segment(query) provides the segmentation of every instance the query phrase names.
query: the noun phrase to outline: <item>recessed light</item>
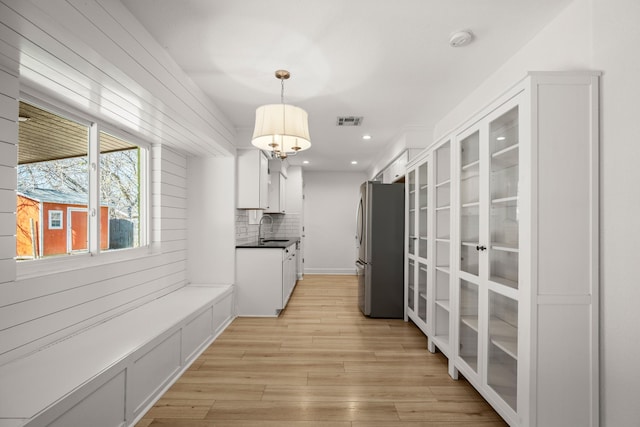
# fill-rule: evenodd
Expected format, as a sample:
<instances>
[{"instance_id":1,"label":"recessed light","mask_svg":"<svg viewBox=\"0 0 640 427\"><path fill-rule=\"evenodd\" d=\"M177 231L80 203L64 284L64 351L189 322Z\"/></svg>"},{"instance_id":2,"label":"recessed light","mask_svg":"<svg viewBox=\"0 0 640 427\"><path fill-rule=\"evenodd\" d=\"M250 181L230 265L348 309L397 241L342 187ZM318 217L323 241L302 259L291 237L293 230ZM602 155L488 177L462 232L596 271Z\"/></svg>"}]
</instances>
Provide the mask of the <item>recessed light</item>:
<instances>
[{"instance_id":1,"label":"recessed light","mask_svg":"<svg viewBox=\"0 0 640 427\"><path fill-rule=\"evenodd\" d=\"M351 161L352 166L353 165L355 165L359 162L355 161Z\"/></svg>"},{"instance_id":2,"label":"recessed light","mask_svg":"<svg viewBox=\"0 0 640 427\"><path fill-rule=\"evenodd\" d=\"M495 138L499 141L502 141L506 139L506 137L502 136Z\"/></svg>"},{"instance_id":3,"label":"recessed light","mask_svg":"<svg viewBox=\"0 0 640 427\"><path fill-rule=\"evenodd\" d=\"M304 160L303 163L304 164L309 164L309 161L308 160Z\"/></svg>"},{"instance_id":4,"label":"recessed light","mask_svg":"<svg viewBox=\"0 0 640 427\"><path fill-rule=\"evenodd\" d=\"M368 135L363 135L362 138L364 140L370 140L372 139L371 135L370 135L366 134Z\"/></svg>"}]
</instances>

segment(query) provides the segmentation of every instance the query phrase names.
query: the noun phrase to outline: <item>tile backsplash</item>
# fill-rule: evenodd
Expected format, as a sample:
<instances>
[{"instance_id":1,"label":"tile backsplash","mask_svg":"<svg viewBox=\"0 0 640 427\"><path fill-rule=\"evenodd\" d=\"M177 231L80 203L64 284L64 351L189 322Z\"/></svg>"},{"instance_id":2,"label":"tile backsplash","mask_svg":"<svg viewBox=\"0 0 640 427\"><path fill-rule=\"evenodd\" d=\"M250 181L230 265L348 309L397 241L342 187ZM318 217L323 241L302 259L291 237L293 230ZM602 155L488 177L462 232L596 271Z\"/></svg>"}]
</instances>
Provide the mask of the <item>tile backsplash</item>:
<instances>
[{"instance_id":1,"label":"tile backsplash","mask_svg":"<svg viewBox=\"0 0 640 427\"><path fill-rule=\"evenodd\" d=\"M301 225L300 215L296 213L288 213L286 214L268 214L273 220L273 225L267 220L263 221L263 237L300 237L300 223ZM236 228L236 244L244 244L251 243L258 240L258 232L259 228L258 224L249 224L249 211L237 209L235 222Z\"/></svg>"}]
</instances>

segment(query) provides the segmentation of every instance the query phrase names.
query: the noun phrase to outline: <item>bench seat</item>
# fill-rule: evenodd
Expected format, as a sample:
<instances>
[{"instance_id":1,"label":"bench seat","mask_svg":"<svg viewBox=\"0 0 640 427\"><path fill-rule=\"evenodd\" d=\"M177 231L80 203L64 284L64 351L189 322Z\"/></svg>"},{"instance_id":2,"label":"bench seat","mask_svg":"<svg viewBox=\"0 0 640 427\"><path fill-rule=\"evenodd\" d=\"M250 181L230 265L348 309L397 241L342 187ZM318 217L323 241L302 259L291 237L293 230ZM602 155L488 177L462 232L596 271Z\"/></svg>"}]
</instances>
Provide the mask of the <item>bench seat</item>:
<instances>
[{"instance_id":1,"label":"bench seat","mask_svg":"<svg viewBox=\"0 0 640 427\"><path fill-rule=\"evenodd\" d=\"M232 285L199 285L191 284L28 355L0 367L0 426L47 425L69 427L73 425L110 426L132 425L160 395L218 335L234 318L233 289Z\"/></svg>"}]
</instances>

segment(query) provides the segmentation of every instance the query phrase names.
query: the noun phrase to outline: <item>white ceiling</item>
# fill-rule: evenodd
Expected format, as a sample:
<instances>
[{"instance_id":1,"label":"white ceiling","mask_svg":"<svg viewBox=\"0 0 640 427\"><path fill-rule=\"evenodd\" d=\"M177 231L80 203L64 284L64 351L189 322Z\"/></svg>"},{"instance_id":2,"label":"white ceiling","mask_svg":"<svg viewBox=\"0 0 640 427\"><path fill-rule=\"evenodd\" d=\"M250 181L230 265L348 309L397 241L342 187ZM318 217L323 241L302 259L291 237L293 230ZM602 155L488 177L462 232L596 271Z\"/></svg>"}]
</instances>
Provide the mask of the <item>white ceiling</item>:
<instances>
[{"instance_id":1,"label":"white ceiling","mask_svg":"<svg viewBox=\"0 0 640 427\"><path fill-rule=\"evenodd\" d=\"M256 106L280 102L280 81L273 76L276 69L288 69L292 77L285 82L285 102L300 106L308 111L312 148L288 159L295 165L309 160L306 170L368 170L385 148L406 130L425 130L425 145L431 141L433 126L439 120L540 30L550 20L569 4L571 0L283 0L274 2L259 0L122 0L124 4L225 114L238 129L238 146L249 146ZM451 48L448 43L450 33L468 28L476 36L467 47ZM361 127L335 127L336 116L365 116ZM361 140L363 133L372 135L370 142Z\"/></svg>"}]
</instances>

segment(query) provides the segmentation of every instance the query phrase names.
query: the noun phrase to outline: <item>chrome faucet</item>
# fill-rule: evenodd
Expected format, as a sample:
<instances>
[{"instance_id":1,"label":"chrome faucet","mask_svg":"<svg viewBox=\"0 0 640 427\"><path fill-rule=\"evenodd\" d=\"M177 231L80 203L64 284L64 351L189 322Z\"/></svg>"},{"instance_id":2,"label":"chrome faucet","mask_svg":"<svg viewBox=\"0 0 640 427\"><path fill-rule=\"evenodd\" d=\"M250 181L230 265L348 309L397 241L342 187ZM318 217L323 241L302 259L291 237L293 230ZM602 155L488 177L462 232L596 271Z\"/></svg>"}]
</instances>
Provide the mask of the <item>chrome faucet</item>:
<instances>
[{"instance_id":1,"label":"chrome faucet","mask_svg":"<svg viewBox=\"0 0 640 427\"><path fill-rule=\"evenodd\" d=\"M264 238L263 236L262 238L262 228L263 220L267 217L270 221L270 231L273 232L273 220L271 216L269 215L263 215L260 220L259 223L258 242L258 244L263 244Z\"/></svg>"}]
</instances>

